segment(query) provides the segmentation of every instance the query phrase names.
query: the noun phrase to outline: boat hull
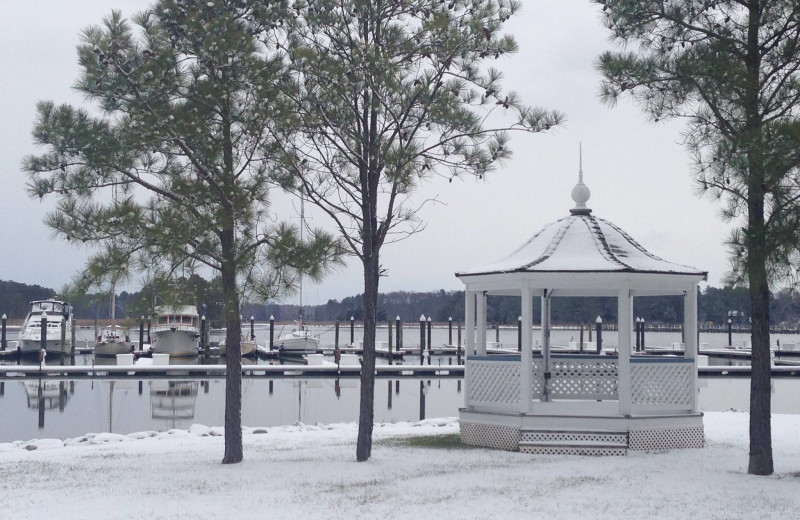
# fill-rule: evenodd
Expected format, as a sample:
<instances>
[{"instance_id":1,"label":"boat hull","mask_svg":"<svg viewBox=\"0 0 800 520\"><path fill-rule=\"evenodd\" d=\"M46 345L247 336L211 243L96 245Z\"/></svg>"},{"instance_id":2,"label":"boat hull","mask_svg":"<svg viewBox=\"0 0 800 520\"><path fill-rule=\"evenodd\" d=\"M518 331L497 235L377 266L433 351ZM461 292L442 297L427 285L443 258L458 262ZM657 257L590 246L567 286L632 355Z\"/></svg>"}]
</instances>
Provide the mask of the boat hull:
<instances>
[{"instance_id":1,"label":"boat hull","mask_svg":"<svg viewBox=\"0 0 800 520\"><path fill-rule=\"evenodd\" d=\"M256 342L249 340L241 340L241 355L243 356L254 355L256 352ZM227 350L226 346L224 342L219 344L219 354L223 356L227 354Z\"/></svg>"},{"instance_id":2,"label":"boat hull","mask_svg":"<svg viewBox=\"0 0 800 520\"><path fill-rule=\"evenodd\" d=\"M300 335L288 334L277 339L273 346L283 354L290 355L300 355L316 353L319 345L319 338L308 335Z\"/></svg>"},{"instance_id":3,"label":"boat hull","mask_svg":"<svg viewBox=\"0 0 800 520\"><path fill-rule=\"evenodd\" d=\"M132 350L132 343L118 342L101 342L96 344L94 352L96 356L114 356L118 354L130 353Z\"/></svg>"},{"instance_id":4,"label":"boat hull","mask_svg":"<svg viewBox=\"0 0 800 520\"><path fill-rule=\"evenodd\" d=\"M18 346L22 354L38 354L41 349L41 343L39 337L20 338L18 342ZM69 354L71 351L71 346L68 339L63 345L60 339L47 340L45 349L48 355L53 354L58 355Z\"/></svg>"},{"instance_id":5,"label":"boat hull","mask_svg":"<svg viewBox=\"0 0 800 520\"><path fill-rule=\"evenodd\" d=\"M195 331L176 329L177 330L167 329L168 330L154 331L150 334L153 335L152 352L159 354L168 354L173 357L188 356L193 356L198 354L198 340L199 334Z\"/></svg>"}]
</instances>

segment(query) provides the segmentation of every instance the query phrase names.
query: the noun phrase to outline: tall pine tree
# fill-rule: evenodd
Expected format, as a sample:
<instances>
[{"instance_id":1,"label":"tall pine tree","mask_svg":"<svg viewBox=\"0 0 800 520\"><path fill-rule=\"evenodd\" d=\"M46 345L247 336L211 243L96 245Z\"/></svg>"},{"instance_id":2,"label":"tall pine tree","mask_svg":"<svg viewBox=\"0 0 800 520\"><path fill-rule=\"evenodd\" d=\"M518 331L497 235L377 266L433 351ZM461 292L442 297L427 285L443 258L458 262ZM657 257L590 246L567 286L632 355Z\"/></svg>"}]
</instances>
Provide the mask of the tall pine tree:
<instances>
[{"instance_id":1,"label":"tall pine tree","mask_svg":"<svg viewBox=\"0 0 800 520\"><path fill-rule=\"evenodd\" d=\"M163 0L128 21L115 11L99 26L86 29L78 50L81 72L76 88L95 104L93 112L48 102L39 103L33 139L48 150L44 154L25 158L24 169L29 173L31 195L58 197L58 207L46 220L59 235L71 241L93 243L100 248L88 265L114 273L129 265L139 269L158 269L163 273L188 274L200 265L221 275L227 350L224 464L242 461L241 415L240 302L243 287L266 298L291 287L298 271L317 278L341 253L336 239L318 231L304 244L293 226L276 222L268 203L268 174L273 167L278 129L283 136L292 108L280 94L287 75L282 55L275 48L276 31L287 17L286 2Z\"/></svg>"}]
</instances>

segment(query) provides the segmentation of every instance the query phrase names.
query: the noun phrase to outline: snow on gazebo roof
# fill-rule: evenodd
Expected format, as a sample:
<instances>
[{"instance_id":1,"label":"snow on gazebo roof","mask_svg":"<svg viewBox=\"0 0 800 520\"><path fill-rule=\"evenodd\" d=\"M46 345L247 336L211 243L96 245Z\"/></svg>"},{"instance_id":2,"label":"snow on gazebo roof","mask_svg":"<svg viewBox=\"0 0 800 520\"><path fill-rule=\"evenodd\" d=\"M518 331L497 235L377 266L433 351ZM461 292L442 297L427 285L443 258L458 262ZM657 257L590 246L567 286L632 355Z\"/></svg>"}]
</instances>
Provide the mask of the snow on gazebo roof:
<instances>
[{"instance_id":1,"label":"snow on gazebo roof","mask_svg":"<svg viewBox=\"0 0 800 520\"><path fill-rule=\"evenodd\" d=\"M586 204L590 196L590 191L584 183L581 169L578 183L572 190L572 197L576 204L569 216L548 224L513 253L504 259L483 267L456 273L457 277L474 275L533 272L576 273L609 272L632 273L648 273L707 276L707 272L691 267L670 262L650 253L620 228L610 222L592 215Z\"/></svg>"}]
</instances>

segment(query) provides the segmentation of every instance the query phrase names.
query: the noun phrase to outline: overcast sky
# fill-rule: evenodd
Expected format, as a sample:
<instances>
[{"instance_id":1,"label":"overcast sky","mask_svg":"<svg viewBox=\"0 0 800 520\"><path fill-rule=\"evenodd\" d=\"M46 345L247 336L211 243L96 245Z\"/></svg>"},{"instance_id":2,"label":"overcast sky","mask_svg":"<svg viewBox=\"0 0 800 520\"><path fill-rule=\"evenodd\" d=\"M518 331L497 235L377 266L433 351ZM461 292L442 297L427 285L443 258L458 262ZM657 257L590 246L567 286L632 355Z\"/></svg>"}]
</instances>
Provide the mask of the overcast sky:
<instances>
[{"instance_id":1,"label":"overcast sky","mask_svg":"<svg viewBox=\"0 0 800 520\"><path fill-rule=\"evenodd\" d=\"M442 203L426 206L420 215L428 225L423 232L384 248L382 264L389 275L381 280L381 292L461 289L453 272L497 261L510 253L547 223L567 215L573 204L569 194L577 179L579 143L583 143L584 178L593 195L587 204L597 216L615 223L651 252L665 259L709 271L709 283L718 286L728 267L724 245L730 225L719 220L719 205L695 195L690 158L681 142L682 122L652 123L627 99L612 108L600 103L598 96L600 78L593 65L598 55L610 45L597 8L587 0L523 0L523 11L507 23L507 31L516 37L521 51L494 64L505 72L504 88L516 90L526 103L562 111L567 115L566 125L543 134L512 135L513 159L483 181L457 180L452 183L432 179L419 193L419 201L436 196ZM0 278L59 289L80 269L88 252L53 236L41 221L55 203L30 199L25 192L25 176L19 168L23 156L42 152L33 146L30 133L38 100L81 104L84 100L71 89L78 75L76 48L81 30L100 21L114 7L129 15L150 5L151 0L0 0L0 170L3 182L0 197L2 212ZM356 260L319 285L305 287L306 303L322 303L362 292L363 276ZM326 217L317 214L310 225L327 227Z\"/></svg>"}]
</instances>

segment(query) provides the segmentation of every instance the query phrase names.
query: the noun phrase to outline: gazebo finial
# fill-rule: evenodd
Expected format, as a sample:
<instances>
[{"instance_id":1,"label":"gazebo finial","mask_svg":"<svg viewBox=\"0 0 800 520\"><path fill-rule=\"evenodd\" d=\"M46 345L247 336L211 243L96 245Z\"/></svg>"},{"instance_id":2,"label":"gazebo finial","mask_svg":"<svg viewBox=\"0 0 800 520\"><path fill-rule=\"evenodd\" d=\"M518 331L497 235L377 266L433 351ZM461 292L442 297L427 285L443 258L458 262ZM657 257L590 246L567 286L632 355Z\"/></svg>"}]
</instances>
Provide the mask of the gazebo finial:
<instances>
[{"instance_id":1,"label":"gazebo finial","mask_svg":"<svg viewBox=\"0 0 800 520\"><path fill-rule=\"evenodd\" d=\"M579 178L578 182L572 190L571 194L573 201L577 204L574 208L570 210L571 214L576 215L587 215L591 213L591 209L586 206L586 202L589 200L591 193L589 189L583 182L582 159L582 142L579 146Z\"/></svg>"}]
</instances>

